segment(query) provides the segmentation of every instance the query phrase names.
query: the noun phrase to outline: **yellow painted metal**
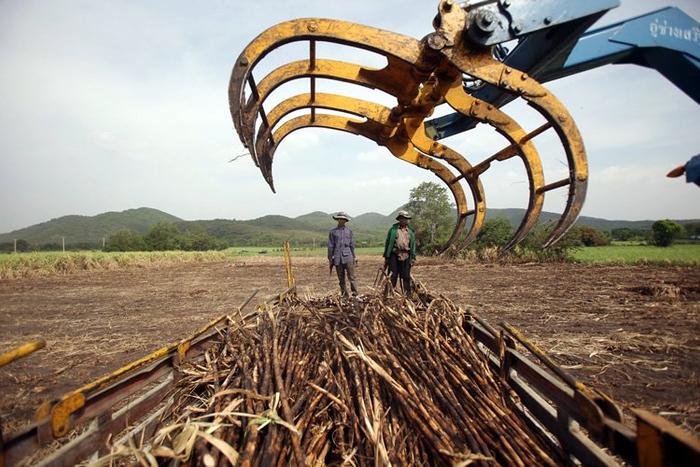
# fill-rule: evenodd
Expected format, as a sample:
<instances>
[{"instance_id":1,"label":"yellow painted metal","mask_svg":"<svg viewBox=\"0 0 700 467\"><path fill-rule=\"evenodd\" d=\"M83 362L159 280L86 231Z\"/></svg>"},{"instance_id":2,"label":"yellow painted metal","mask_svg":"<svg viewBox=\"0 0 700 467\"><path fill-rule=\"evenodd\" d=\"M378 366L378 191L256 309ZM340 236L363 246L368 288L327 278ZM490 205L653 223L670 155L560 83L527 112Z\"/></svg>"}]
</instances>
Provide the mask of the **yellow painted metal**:
<instances>
[{"instance_id":1,"label":"yellow painted metal","mask_svg":"<svg viewBox=\"0 0 700 467\"><path fill-rule=\"evenodd\" d=\"M239 56L233 69L229 91L229 103L235 127L241 136L244 123L241 118L241 110L245 108L246 102L243 92L245 84L248 80L254 65L272 50L287 43L306 40L323 40L351 45L390 56L412 65L419 61L422 49L419 41L413 38L358 24L335 20L315 18L288 21L278 24L263 32L250 43ZM245 141L248 148L253 148L252 138Z\"/></svg>"},{"instance_id":2,"label":"yellow painted metal","mask_svg":"<svg viewBox=\"0 0 700 467\"><path fill-rule=\"evenodd\" d=\"M81 392L74 392L63 398L51 408L51 422L52 432L55 438L64 436L70 431L70 415L83 407L85 403L85 395Z\"/></svg>"},{"instance_id":3,"label":"yellow painted metal","mask_svg":"<svg viewBox=\"0 0 700 467\"><path fill-rule=\"evenodd\" d=\"M22 345L16 348L2 354L0 354L0 367L7 365L18 359L25 357L45 347L46 345L46 340L40 339Z\"/></svg>"},{"instance_id":4,"label":"yellow painted metal","mask_svg":"<svg viewBox=\"0 0 700 467\"><path fill-rule=\"evenodd\" d=\"M555 97L530 77L495 60L489 49L470 49L463 36L467 23L466 11L449 0L440 0L434 32L421 41L409 37L370 27L336 20L310 18L288 21L269 28L252 41L239 56L233 69L229 89L229 104L235 128L273 191L272 163L276 149L287 134L300 128L317 127L338 129L366 137L387 148L396 157L436 173L449 187L456 199L464 198L460 180L464 179L472 194L475 209L469 210L465 202L457 201L458 227L446 246L457 244L467 217L474 216L469 231L459 244L460 249L475 240L486 214L485 194L479 176L495 162L518 156L523 162L529 184L528 210L521 224L504 249L518 245L537 222L547 191L568 186L569 194L564 212L547 241L547 246L559 239L574 222L585 198L587 169L583 143L571 116ZM443 144L437 143L426 133L424 122L442 104L450 105L458 111L491 126L508 140L509 146L476 165L471 164L457 152ZM547 124L529 134L504 112L470 96L462 84L464 74L518 95L546 119ZM532 139L548 128L554 128L566 153L570 172L569 178L546 184L541 162ZM316 41L328 41L378 53L387 59L385 68L373 69L341 61L316 58ZM391 109L354 98L315 92L318 78L345 82L383 91L396 98L396 106ZM276 68L258 83L253 82L252 71L256 64L272 50L294 41L310 41L310 59L294 61ZM301 78L309 78L311 92L284 100L267 114L262 106L270 93L287 82ZM291 111L310 108L310 117L293 119L294 124L275 129L281 119ZM318 115L318 109L338 110L362 117L366 121ZM436 160L445 160L460 173L457 177L444 178L450 171ZM250 86L250 95L246 97L245 84ZM255 132L258 117L263 121Z\"/></svg>"},{"instance_id":5,"label":"yellow painted metal","mask_svg":"<svg viewBox=\"0 0 700 467\"><path fill-rule=\"evenodd\" d=\"M269 149L270 154L274 154L276 147L290 134L300 129L311 127L334 129L366 137L387 148L395 157L418 167L431 171L443 181L451 192L458 208L458 218L452 234L450 238L443 248L443 250L447 248L457 240L464 228L466 220L467 207L466 198L462 186L451 182L454 178L454 174L439 162L417 151L409 141L394 139L381 139L381 124L372 120L361 121L333 115L317 114L313 120L310 115L299 116L286 122L275 131L273 137L275 143L273 147Z\"/></svg>"},{"instance_id":6,"label":"yellow painted metal","mask_svg":"<svg viewBox=\"0 0 700 467\"><path fill-rule=\"evenodd\" d=\"M246 112L250 111L256 100L262 102L266 100L270 93L282 85L292 80L311 77L327 79L361 85L368 88L377 89L396 97L401 102L409 102L415 97L418 81L412 74L412 66L402 61L387 57L388 65L381 69L368 68L356 64L336 60L322 59L315 59L312 65L310 60L299 60L280 66L263 78L257 86L258 96L250 96L245 107ZM416 81L416 86L411 86L407 80Z\"/></svg>"},{"instance_id":7,"label":"yellow painted metal","mask_svg":"<svg viewBox=\"0 0 700 467\"><path fill-rule=\"evenodd\" d=\"M569 194L565 210L545 243L546 247L557 241L572 226L582 207L587 187L588 172L584 144L573 119L567 110L556 97L540 84L523 72L515 69L493 59L489 53L469 49L463 37L467 22L466 13L460 8L450 7L451 0L440 0L438 8L439 19L435 34L441 37L446 37L451 46L442 48L439 52L464 73L472 77L519 95L550 122L557 133L566 152L570 174Z\"/></svg>"},{"instance_id":8,"label":"yellow painted metal","mask_svg":"<svg viewBox=\"0 0 700 467\"><path fill-rule=\"evenodd\" d=\"M314 60L313 64L308 60L295 61L277 68L267 75L256 87L256 92L249 97L244 106L240 118L243 123L242 128L254 128L256 118L260 109L270 93L283 84L292 80L302 78L321 78L350 83L385 92L397 98L397 102L409 102L415 97L419 83L411 71L412 67L402 61L387 57L389 65L382 69L372 69L346 62L331 60ZM257 165L257 153L253 153Z\"/></svg>"},{"instance_id":9,"label":"yellow painted metal","mask_svg":"<svg viewBox=\"0 0 700 467\"><path fill-rule=\"evenodd\" d=\"M540 158L531 140L525 141L526 132L510 116L489 104L473 97L466 93L459 82L454 82L446 94L446 100L454 109L463 114L474 118L482 122L490 124L517 149L509 153L497 156L495 160L502 160L519 155L523 161L527 173L529 186L529 195L528 207L521 223L513 236L504 246L505 250L510 249L521 241L537 222L543 206L544 196L539 190L544 184L544 175ZM485 170L489 167L490 162L478 169L481 171Z\"/></svg>"},{"instance_id":10,"label":"yellow painted metal","mask_svg":"<svg viewBox=\"0 0 700 467\"><path fill-rule=\"evenodd\" d=\"M136 370L144 367L174 353L177 353L179 361L183 361L192 341L226 319L227 315L223 315L206 324L178 343L163 347L110 373L79 388L65 395L49 408L44 406L36 416L44 415L47 411L50 415L53 437L65 436L71 427L70 420L71 415L83 406L87 397L101 390L130 375Z\"/></svg>"}]
</instances>

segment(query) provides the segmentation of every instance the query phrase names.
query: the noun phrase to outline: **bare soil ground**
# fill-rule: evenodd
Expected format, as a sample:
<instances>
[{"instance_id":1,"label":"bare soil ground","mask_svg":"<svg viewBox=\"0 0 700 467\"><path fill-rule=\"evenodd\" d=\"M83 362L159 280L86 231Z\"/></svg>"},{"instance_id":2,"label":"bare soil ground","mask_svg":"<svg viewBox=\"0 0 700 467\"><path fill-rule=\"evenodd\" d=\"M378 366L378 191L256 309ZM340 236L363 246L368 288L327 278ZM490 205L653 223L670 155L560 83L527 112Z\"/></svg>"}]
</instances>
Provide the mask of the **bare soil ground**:
<instances>
[{"instance_id":1,"label":"bare soil ground","mask_svg":"<svg viewBox=\"0 0 700 467\"><path fill-rule=\"evenodd\" d=\"M469 264L433 259L420 259L413 274L432 290L479 314L493 325L506 321L523 330L531 339L549 352L555 360L579 379L610 394L625 407L643 407L662 414L691 431L700 432L700 268L637 266L591 266L571 264L539 264L521 265ZM231 312L259 287L258 299L285 289L286 281L281 258L244 258L231 262L179 264L158 268L79 273L39 278L0 281L0 353L38 337L46 338L47 348L0 369L0 411L5 434L28 424L37 406L169 343L175 342L218 315ZM337 293L337 280L329 275L324 258L294 258L295 273L300 290L316 294ZM359 283L362 292L368 292L381 261L375 257L360 258Z\"/></svg>"}]
</instances>

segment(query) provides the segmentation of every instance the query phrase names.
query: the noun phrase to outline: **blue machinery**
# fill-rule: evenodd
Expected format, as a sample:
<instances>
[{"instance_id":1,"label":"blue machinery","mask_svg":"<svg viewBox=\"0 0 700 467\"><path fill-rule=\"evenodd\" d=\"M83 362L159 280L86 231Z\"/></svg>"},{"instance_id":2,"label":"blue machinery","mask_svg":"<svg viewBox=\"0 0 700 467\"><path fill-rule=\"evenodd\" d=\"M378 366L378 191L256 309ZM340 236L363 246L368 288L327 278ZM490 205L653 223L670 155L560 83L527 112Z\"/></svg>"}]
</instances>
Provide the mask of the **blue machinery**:
<instances>
[{"instance_id":1,"label":"blue machinery","mask_svg":"<svg viewBox=\"0 0 700 467\"><path fill-rule=\"evenodd\" d=\"M547 82L609 64L633 64L655 69L695 101L700 103L700 24L677 7L668 7L597 29L588 29L606 12L620 5L618 0L573 1L557 0L502 0L487 2L468 2L476 7L470 16L474 26L470 38L479 44L496 46L504 63L525 71L540 82ZM456 113L427 121L426 129L436 139L441 139L473 128L479 122ZM499 107L511 101L515 96L487 85L471 94ZM500 44L518 39L518 45L508 53Z\"/></svg>"}]
</instances>

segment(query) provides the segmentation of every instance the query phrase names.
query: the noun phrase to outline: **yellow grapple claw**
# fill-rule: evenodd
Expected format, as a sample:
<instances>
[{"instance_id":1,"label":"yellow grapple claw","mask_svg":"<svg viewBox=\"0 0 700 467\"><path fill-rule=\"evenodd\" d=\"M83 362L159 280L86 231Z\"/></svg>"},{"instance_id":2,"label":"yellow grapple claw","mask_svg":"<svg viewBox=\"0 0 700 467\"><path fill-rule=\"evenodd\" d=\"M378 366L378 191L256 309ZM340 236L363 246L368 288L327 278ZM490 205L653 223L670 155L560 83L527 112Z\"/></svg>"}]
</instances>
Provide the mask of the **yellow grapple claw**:
<instances>
[{"instance_id":1,"label":"yellow grapple claw","mask_svg":"<svg viewBox=\"0 0 700 467\"><path fill-rule=\"evenodd\" d=\"M313 127L339 130L364 137L386 148L395 157L432 172L445 183L453 195L457 208L457 219L453 233L442 249L463 248L476 239L487 212L485 195L480 176L500 161L516 158L521 159L528 180L529 194L527 211L521 223L503 249L508 250L521 242L538 221L547 191L568 186L568 198L564 211L546 241L545 246L551 245L564 235L579 214L584 200L588 175L584 146L575 123L563 105L543 86L524 73L495 60L489 48L471 46L466 34L468 24L466 11L444 0L438 1L438 15L434 21L435 31L422 40L367 26L337 20L309 18L288 21L269 28L252 41L239 56L233 68L229 89L229 103L235 129L274 192L272 166L275 151L288 134L300 129ZM483 161L473 164L452 148L433 140L426 130L425 121L440 105L449 105L457 111L491 127L505 138L507 145ZM473 97L463 83L465 75L518 96L545 118L546 124L528 132L502 110ZM567 157L569 177L546 184L542 163L533 139L550 128L556 132ZM319 40L378 53L386 58L386 66L376 69L316 56L316 44ZM316 92L316 79L334 80L383 91L397 99L393 108L347 96ZM257 84L252 77L255 66L272 50L300 40L309 42L309 58L290 62L273 70ZM296 79L309 79L310 92L288 98L266 113L263 105L272 91ZM308 114L282 122L285 115L303 109L310 109ZM323 113L323 110L339 111L359 117L358 119ZM471 192L473 208L469 209L464 186ZM467 234L463 233L469 217L472 221ZM251 89L248 96L245 91L246 84Z\"/></svg>"}]
</instances>

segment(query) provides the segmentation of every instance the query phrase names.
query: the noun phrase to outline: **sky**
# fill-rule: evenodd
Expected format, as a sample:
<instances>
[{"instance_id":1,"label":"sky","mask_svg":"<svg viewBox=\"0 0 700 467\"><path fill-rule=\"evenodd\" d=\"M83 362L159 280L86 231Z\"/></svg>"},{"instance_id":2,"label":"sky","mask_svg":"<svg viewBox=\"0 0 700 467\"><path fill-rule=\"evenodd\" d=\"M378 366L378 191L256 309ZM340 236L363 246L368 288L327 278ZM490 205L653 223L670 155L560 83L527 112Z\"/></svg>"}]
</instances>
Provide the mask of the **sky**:
<instances>
[{"instance_id":1,"label":"sky","mask_svg":"<svg viewBox=\"0 0 700 467\"><path fill-rule=\"evenodd\" d=\"M146 206L159 209L185 219L248 219L274 213L293 217L313 211L387 214L407 201L409 190L424 181L437 181L432 174L393 158L387 150L359 137L330 130L307 129L293 133L278 148L273 169L277 194L272 193L249 157L228 161L245 151L233 128L228 106L228 83L235 58L256 35L278 22L301 17L325 17L357 22L419 38L430 32L437 1L359 0L352 2L304 1L132 1L70 0L63 2L28 0L0 2L0 233L70 214L90 215ZM545 84L571 112L584 138L590 170L588 194L582 214L610 219L700 218L700 190L681 179L665 179L665 173L700 151L700 106L655 71L630 65L611 65ZM522 163L516 159L496 164L483 178L488 208L526 207L527 185ZM503 148L503 140L482 124L474 130L442 140L474 163ZM624 0L622 6L602 17L600 26L673 4L695 18L700 18L700 1L640 1ZM540 148L547 184L566 175L563 153L543 135ZM256 80L284 62L306 57L308 46L291 45L267 56L255 71ZM319 43L317 55L381 67L375 55ZM319 80L317 91L349 93L390 106L393 102L381 93ZM528 130L538 126L538 117L520 103L502 108ZM276 90L266 107L309 88L300 82ZM546 197L545 210L561 213L565 202L565 189Z\"/></svg>"}]
</instances>

